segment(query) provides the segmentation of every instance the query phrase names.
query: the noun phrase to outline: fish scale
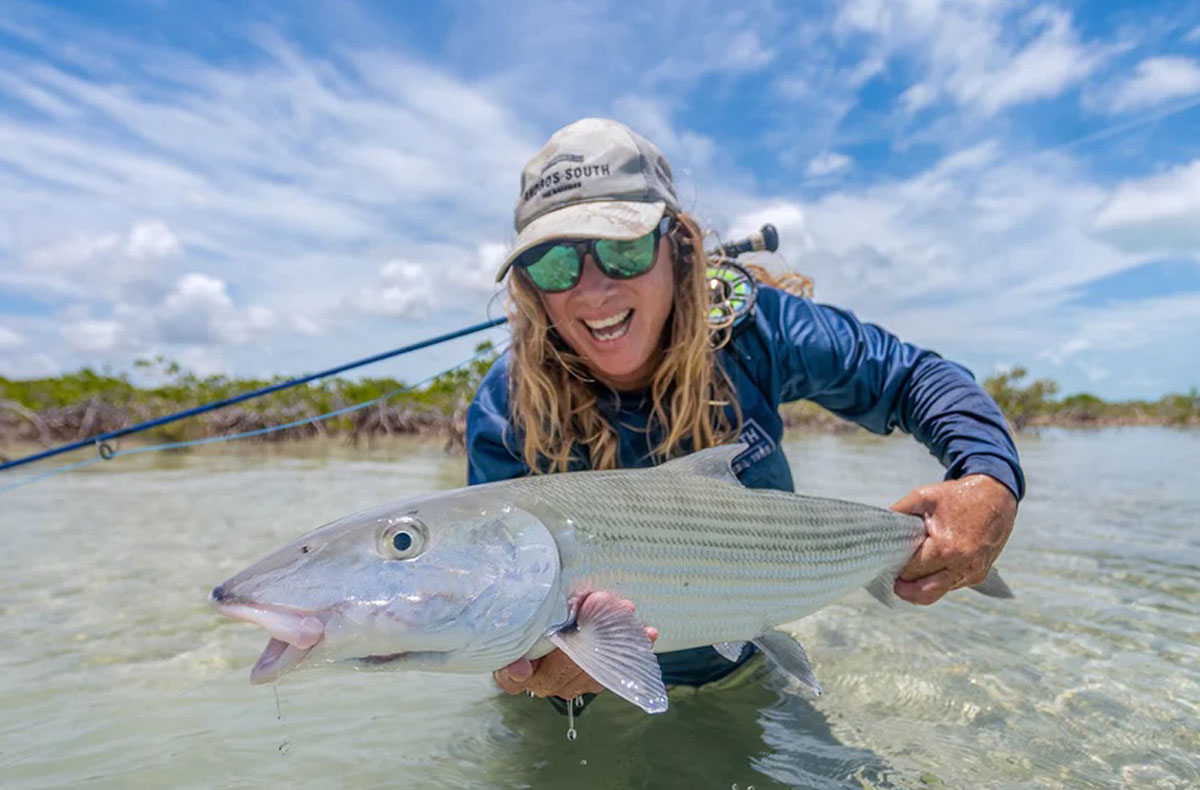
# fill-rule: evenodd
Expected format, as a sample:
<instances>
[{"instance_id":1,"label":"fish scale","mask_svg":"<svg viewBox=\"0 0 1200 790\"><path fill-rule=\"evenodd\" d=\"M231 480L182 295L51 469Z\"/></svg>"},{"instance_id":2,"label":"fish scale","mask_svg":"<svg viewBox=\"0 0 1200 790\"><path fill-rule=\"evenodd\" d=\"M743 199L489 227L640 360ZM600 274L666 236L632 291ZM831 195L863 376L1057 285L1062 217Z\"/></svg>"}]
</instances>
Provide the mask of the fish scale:
<instances>
[{"instance_id":1,"label":"fish scale","mask_svg":"<svg viewBox=\"0 0 1200 790\"><path fill-rule=\"evenodd\" d=\"M896 573L922 539L925 527L919 518L869 506L774 491L749 490L732 479L717 479L690 474L669 474L668 466L650 470L539 477L510 481L514 502L542 515L564 554L562 573L569 593L611 590L635 603L640 620L661 630L655 652L665 652L703 644L751 639L769 627L796 620L884 573Z\"/></svg>"},{"instance_id":2,"label":"fish scale","mask_svg":"<svg viewBox=\"0 0 1200 790\"><path fill-rule=\"evenodd\" d=\"M923 519L864 505L742 486L730 468L744 444L707 449L653 468L531 476L396 502L339 519L292 542L213 589L209 600L226 615L261 625L272 636L250 675L253 683L269 682L297 667L344 662L361 669L403 668L453 672L490 672L523 657L533 659L561 649L597 682L653 714L668 707L662 675L643 628L657 627L656 653L713 645L725 656L736 660L740 642L753 640L779 667L817 694L821 691L803 647L778 629L863 586L886 603L893 602L892 583L925 534ZM995 572L976 589L994 597L1013 596Z\"/></svg>"}]
</instances>

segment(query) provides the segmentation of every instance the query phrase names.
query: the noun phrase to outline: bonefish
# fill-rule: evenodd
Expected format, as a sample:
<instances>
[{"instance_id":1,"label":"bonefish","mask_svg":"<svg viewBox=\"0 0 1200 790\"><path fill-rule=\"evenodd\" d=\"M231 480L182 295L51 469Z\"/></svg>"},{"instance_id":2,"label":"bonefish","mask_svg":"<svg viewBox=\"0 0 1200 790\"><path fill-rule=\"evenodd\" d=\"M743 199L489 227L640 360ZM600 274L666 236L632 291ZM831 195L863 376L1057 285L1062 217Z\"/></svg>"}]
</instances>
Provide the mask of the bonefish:
<instances>
[{"instance_id":1,"label":"bonefish","mask_svg":"<svg viewBox=\"0 0 1200 790\"><path fill-rule=\"evenodd\" d=\"M264 626L271 638L251 673L252 683L269 682L300 666L345 663L357 667L476 673L495 670L521 657L537 658L559 647L604 687L651 713L666 710L667 698L655 653L712 645L732 661L750 640L785 671L819 694L820 688L802 646L776 626L796 620L863 586L883 602L893 602L892 583L926 533L921 518L861 504L743 487L730 467L745 445L729 445L706 450L647 469L578 472L527 477L445 492L382 506L332 522L283 547L215 588L209 600L222 614ZM994 570L978 590L998 598L1012 595ZM651 646L644 626L657 627L660 638ZM633 613L618 599L633 601Z\"/></svg>"}]
</instances>

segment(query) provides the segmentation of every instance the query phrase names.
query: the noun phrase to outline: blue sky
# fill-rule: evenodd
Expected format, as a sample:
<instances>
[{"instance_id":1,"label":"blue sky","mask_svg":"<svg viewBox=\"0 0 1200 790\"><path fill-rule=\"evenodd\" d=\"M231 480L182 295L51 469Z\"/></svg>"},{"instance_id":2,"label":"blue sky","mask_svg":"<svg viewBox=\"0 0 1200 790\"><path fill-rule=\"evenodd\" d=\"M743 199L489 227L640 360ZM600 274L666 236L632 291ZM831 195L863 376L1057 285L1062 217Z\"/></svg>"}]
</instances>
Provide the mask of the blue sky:
<instances>
[{"instance_id":1,"label":"blue sky","mask_svg":"<svg viewBox=\"0 0 1200 790\"><path fill-rule=\"evenodd\" d=\"M512 238L511 215L520 167L555 129L587 114L618 118L656 142L672 161L684 206L723 237L772 221L781 229L781 255L762 262L811 275L819 300L837 304L985 374L1017 364L1058 380L1066 392L1089 391L1108 397L1151 397L1200 385L1200 6L1193 2L1028 3L993 0L851 0L847 2L326 4L108 2L37 4L7 1L0 22L0 376L40 376L87 365L129 370L136 358L162 354L203 373L299 374L500 314L490 276ZM469 354L469 341L369 369L412 381Z\"/></svg>"}]
</instances>

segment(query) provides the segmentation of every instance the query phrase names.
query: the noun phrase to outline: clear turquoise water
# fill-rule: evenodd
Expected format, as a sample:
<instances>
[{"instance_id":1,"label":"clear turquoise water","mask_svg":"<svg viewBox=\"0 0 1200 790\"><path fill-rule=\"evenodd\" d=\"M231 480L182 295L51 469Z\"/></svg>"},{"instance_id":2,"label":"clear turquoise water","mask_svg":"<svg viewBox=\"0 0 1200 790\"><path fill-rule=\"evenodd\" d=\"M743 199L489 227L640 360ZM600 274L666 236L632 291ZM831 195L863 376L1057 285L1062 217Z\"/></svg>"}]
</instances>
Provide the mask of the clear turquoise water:
<instances>
[{"instance_id":1,"label":"clear turquoise water","mask_svg":"<svg viewBox=\"0 0 1200 790\"><path fill-rule=\"evenodd\" d=\"M248 685L247 672L265 643L261 630L216 617L203 601L209 587L281 543L320 523L373 504L461 484L464 462L432 445L392 445L367 453L324 445L122 460L0 496L0 781L4 788L111 787L334 787L809 788L1200 788L1200 433L1147 429L1049 433L1020 442L1031 488L1000 566L1020 598L1006 603L963 592L932 608L897 614L859 593L797 625L827 694L816 701L761 666L729 688L673 693L670 712L652 718L615 699L600 699L578 720L579 740L565 740L565 721L539 701L499 695L487 677L326 671L291 674L274 690ZM915 485L940 478L939 466L910 440L820 436L792 440L787 447L800 490L886 505Z\"/></svg>"}]
</instances>

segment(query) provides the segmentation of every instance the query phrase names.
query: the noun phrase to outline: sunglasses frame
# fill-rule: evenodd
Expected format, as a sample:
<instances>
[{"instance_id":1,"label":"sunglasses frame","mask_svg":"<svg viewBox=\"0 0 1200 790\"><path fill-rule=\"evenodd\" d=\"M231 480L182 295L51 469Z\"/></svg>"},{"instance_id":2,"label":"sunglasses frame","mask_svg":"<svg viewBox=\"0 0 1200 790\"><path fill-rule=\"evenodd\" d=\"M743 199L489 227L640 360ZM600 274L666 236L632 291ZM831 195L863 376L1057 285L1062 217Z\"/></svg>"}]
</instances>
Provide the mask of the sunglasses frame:
<instances>
[{"instance_id":1,"label":"sunglasses frame","mask_svg":"<svg viewBox=\"0 0 1200 790\"><path fill-rule=\"evenodd\" d=\"M624 276L612 270L600 259L595 246L598 241L613 241L609 239L591 238L572 239L568 238L558 239L538 245L526 251L516 258L514 266L532 287L544 293L564 293L577 286L582 276L583 264L586 256L590 255L597 268L607 277L620 280L631 280L644 275L653 269L658 256L659 241L673 230L674 218L666 213L661 220L648 235L654 236L654 253L650 263L644 270L632 275ZM547 289L539 285L526 270L539 261L527 262L525 257L531 252L544 248L546 252L557 246L569 247L573 249L578 257L579 265L570 285L560 289Z\"/></svg>"}]
</instances>

